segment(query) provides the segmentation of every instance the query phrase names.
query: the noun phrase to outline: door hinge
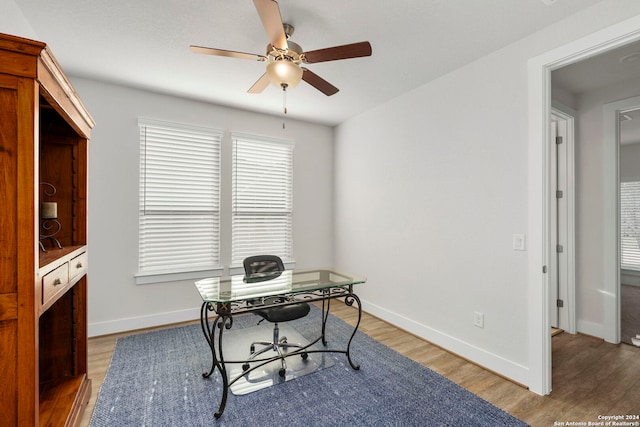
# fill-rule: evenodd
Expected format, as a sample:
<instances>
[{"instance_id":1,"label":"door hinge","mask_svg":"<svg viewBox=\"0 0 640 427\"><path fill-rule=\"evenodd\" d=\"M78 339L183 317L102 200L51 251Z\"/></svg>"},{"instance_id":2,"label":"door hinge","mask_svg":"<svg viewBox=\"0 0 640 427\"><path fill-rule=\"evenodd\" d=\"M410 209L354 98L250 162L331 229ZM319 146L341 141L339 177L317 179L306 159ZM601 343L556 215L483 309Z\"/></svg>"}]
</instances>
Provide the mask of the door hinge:
<instances>
[{"instance_id":1,"label":"door hinge","mask_svg":"<svg viewBox=\"0 0 640 427\"><path fill-rule=\"evenodd\" d=\"M561 136L556 136L555 140L556 144L562 144L563 142L563 137Z\"/></svg>"},{"instance_id":2,"label":"door hinge","mask_svg":"<svg viewBox=\"0 0 640 427\"><path fill-rule=\"evenodd\" d=\"M556 305L558 308L562 308L564 305L564 304L563 300L559 299L556 300Z\"/></svg>"},{"instance_id":3,"label":"door hinge","mask_svg":"<svg viewBox=\"0 0 640 427\"><path fill-rule=\"evenodd\" d=\"M556 193L556 198L558 199L563 198L563 191L561 190L557 190Z\"/></svg>"},{"instance_id":4,"label":"door hinge","mask_svg":"<svg viewBox=\"0 0 640 427\"><path fill-rule=\"evenodd\" d=\"M547 273L547 267L545 264L542 268L542 272L545 273Z\"/></svg>"},{"instance_id":5,"label":"door hinge","mask_svg":"<svg viewBox=\"0 0 640 427\"><path fill-rule=\"evenodd\" d=\"M556 252L559 253L563 253L563 246L561 245L556 245Z\"/></svg>"}]
</instances>

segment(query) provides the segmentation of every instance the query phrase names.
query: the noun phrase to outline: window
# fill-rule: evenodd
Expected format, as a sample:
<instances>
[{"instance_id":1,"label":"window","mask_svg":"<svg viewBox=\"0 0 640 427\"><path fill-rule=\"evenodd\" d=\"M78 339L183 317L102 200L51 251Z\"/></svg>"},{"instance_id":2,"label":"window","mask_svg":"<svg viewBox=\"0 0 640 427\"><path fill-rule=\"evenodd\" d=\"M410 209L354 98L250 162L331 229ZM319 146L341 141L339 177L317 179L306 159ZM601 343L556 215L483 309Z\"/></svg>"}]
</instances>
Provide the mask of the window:
<instances>
[{"instance_id":1,"label":"window","mask_svg":"<svg viewBox=\"0 0 640 427\"><path fill-rule=\"evenodd\" d=\"M278 141L252 136L233 134L232 139L233 162L232 166L232 265L241 264L243 259L249 256L259 254L271 254L280 256L285 262L293 260L292 239L293 143Z\"/></svg>"},{"instance_id":2,"label":"window","mask_svg":"<svg viewBox=\"0 0 640 427\"><path fill-rule=\"evenodd\" d=\"M163 122L147 119L140 119L140 192L139 223L139 264L138 283L164 281L157 277L148 281L143 276L167 275L165 280L187 279L195 276L174 276L178 273L213 270L219 265L220 183L220 149L222 132L208 128Z\"/></svg>"},{"instance_id":3,"label":"window","mask_svg":"<svg viewBox=\"0 0 640 427\"><path fill-rule=\"evenodd\" d=\"M620 211L621 219L620 223L621 239L621 266L625 269L636 270L640 271L640 181L632 181L628 182L621 182L620 197Z\"/></svg>"}]
</instances>

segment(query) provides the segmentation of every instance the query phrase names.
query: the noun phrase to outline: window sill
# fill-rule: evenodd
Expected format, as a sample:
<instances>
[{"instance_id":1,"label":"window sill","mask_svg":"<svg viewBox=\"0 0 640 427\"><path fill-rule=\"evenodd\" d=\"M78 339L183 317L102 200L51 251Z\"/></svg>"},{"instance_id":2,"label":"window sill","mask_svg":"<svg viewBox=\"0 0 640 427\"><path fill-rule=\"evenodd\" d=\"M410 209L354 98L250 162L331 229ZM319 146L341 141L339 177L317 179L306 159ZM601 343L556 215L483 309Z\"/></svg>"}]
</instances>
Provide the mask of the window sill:
<instances>
[{"instance_id":1,"label":"window sill","mask_svg":"<svg viewBox=\"0 0 640 427\"><path fill-rule=\"evenodd\" d=\"M182 271L178 272L174 271L147 273L137 273L135 276L135 281L137 285L141 285L159 283L192 280L198 280L209 277L218 277L222 276L224 270L223 267L215 267L206 269L190 271Z\"/></svg>"}]
</instances>

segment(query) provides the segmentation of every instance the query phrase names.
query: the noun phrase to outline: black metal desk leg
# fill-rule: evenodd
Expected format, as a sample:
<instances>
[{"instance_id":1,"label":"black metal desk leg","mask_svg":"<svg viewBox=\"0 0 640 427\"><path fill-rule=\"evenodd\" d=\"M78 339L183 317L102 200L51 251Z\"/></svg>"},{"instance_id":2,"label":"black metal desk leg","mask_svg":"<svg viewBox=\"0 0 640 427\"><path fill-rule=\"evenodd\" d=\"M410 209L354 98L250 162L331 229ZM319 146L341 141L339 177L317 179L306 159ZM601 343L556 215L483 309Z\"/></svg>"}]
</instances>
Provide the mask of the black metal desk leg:
<instances>
[{"instance_id":1,"label":"black metal desk leg","mask_svg":"<svg viewBox=\"0 0 640 427\"><path fill-rule=\"evenodd\" d=\"M350 293L345 298L345 302L348 306L352 306L355 301L358 306L358 319L350 338L348 342L346 354L349 362L351 366L354 370L359 370L360 366L354 363L351 358L350 349L352 341L358 329L361 319L362 311L361 304L360 300L356 294Z\"/></svg>"},{"instance_id":2,"label":"black metal desk leg","mask_svg":"<svg viewBox=\"0 0 640 427\"><path fill-rule=\"evenodd\" d=\"M219 332L218 333L218 353L219 357L218 368L221 374L223 385L223 392L219 408L217 412L213 415L216 419L221 417L226 405L226 401L228 396L229 384L223 353L223 330L231 328L233 321L232 316L224 314L226 315L221 316L222 322L218 323Z\"/></svg>"},{"instance_id":3,"label":"black metal desk leg","mask_svg":"<svg viewBox=\"0 0 640 427\"><path fill-rule=\"evenodd\" d=\"M213 304L206 302L201 306L201 327L211 351L212 363L210 370L202 374L204 378L210 377L216 369L220 372L223 384L221 401L218 410L214 415L215 418L220 418L225 408L228 395L229 383L224 360L222 340L223 336L223 331L232 327L233 320L229 312L225 311L224 307L218 306L214 308ZM209 320L209 311L216 311L216 316L212 323ZM217 342L217 350L216 347L216 340Z\"/></svg>"},{"instance_id":4,"label":"black metal desk leg","mask_svg":"<svg viewBox=\"0 0 640 427\"><path fill-rule=\"evenodd\" d=\"M329 315L331 298L329 298L330 291L325 289L324 294L325 296L322 301L322 327L321 332L322 342L325 347L327 346L326 333L325 335L326 329L326 323Z\"/></svg>"},{"instance_id":5,"label":"black metal desk leg","mask_svg":"<svg viewBox=\"0 0 640 427\"><path fill-rule=\"evenodd\" d=\"M209 311L213 311L213 306L207 302L203 302L201 309L201 314L200 319L201 323L201 327L206 340L210 348L212 357L212 362L211 367L209 371L202 374L205 379L211 376L214 370L217 365L216 354L214 344L214 335L210 324L208 315ZM218 317L216 317L214 323L217 323Z\"/></svg>"}]
</instances>

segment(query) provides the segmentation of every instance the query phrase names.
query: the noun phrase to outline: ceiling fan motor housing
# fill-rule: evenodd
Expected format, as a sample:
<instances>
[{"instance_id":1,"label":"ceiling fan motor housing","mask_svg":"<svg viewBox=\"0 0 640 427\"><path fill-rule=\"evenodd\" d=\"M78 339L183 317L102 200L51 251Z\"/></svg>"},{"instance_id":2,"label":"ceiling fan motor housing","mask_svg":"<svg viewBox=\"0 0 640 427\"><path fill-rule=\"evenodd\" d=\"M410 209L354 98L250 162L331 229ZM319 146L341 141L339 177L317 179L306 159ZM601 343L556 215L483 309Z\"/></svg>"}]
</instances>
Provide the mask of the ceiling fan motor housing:
<instances>
[{"instance_id":1,"label":"ceiling fan motor housing","mask_svg":"<svg viewBox=\"0 0 640 427\"><path fill-rule=\"evenodd\" d=\"M292 60L297 61L304 61L303 52L301 46L294 42L288 41L288 47L286 50L282 50L275 48L272 44L268 44L266 48L266 56L270 58L275 59L279 57L285 57Z\"/></svg>"}]
</instances>

